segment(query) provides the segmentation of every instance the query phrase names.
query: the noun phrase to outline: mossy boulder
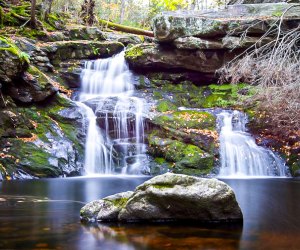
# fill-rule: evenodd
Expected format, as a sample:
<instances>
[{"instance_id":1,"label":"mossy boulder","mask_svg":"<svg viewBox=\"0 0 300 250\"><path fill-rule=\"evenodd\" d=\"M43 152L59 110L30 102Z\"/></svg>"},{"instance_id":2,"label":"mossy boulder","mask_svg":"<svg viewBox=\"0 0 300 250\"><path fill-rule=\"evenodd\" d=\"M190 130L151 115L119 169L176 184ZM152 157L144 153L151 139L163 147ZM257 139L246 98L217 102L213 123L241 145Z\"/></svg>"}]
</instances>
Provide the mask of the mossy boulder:
<instances>
[{"instance_id":1,"label":"mossy boulder","mask_svg":"<svg viewBox=\"0 0 300 250\"><path fill-rule=\"evenodd\" d=\"M187 222L187 221L203 223L216 222L230 222L232 221L241 222L243 218L241 210L236 200L233 190L225 183L215 179L206 179L183 175L167 173L153 178L140 185L121 203L117 202L116 208L111 209L112 205L107 203L107 199L116 200L124 194L122 193L96 201L94 201L86 205L81 209L80 213L83 220L96 220L104 222L110 221L121 222L159 222L174 221Z\"/></svg>"},{"instance_id":2,"label":"mossy boulder","mask_svg":"<svg viewBox=\"0 0 300 250\"><path fill-rule=\"evenodd\" d=\"M215 116L206 111L184 110L179 110L181 111L176 111L172 113L165 115L158 116L153 119L154 124L162 126L166 128L183 129L208 129L212 130L215 128L216 120Z\"/></svg>"},{"instance_id":3,"label":"mossy boulder","mask_svg":"<svg viewBox=\"0 0 300 250\"><path fill-rule=\"evenodd\" d=\"M185 173L186 169L189 173L193 169L194 174L209 174L213 167L213 156L204 151L198 147L191 144L187 144L177 140L173 140L168 138L161 138L153 133L148 137L149 143L149 153L157 157L163 157L167 162L171 163L170 171L177 173Z\"/></svg>"},{"instance_id":4,"label":"mossy boulder","mask_svg":"<svg viewBox=\"0 0 300 250\"><path fill-rule=\"evenodd\" d=\"M9 86L8 91L9 95L14 99L24 103L41 102L55 94L58 90L58 88L54 86L58 84L54 82L54 81L45 74L35 67L31 65L21 76L20 80L13 83Z\"/></svg>"},{"instance_id":5,"label":"mossy boulder","mask_svg":"<svg viewBox=\"0 0 300 250\"><path fill-rule=\"evenodd\" d=\"M29 60L29 58L27 54L22 52L14 43L13 41L7 38L0 36L0 82L5 83L10 83L14 80L17 79L28 66Z\"/></svg>"},{"instance_id":6,"label":"mossy boulder","mask_svg":"<svg viewBox=\"0 0 300 250\"><path fill-rule=\"evenodd\" d=\"M19 107L15 106L8 111L2 111L6 119L2 122L6 127L2 128L0 137L1 143L0 151L2 156L0 159L1 168L0 173L6 179L14 179L51 177L80 175L83 167L84 141L84 135L82 123L82 116L76 105L71 101L57 94L52 99L48 99L46 103L34 104L24 107ZM12 128L8 128L12 123Z\"/></svg>"},{"instance_id":7,"label":"mossy boulder","mask_svg":"<svg viewBox=\"0 0 300 250\"><path fill-rule=\"evenodd\" d=\"M202 111L184 110L185 111L168 112L167 114L156 116L149 122L155 126L155 127L160 128L160 136L164 138L173 138L180 141L198 146L210 154L214 154L215 146L217 140L216 123L216 118L211 114L207 112Z\"/></svg>"}]
</instances>

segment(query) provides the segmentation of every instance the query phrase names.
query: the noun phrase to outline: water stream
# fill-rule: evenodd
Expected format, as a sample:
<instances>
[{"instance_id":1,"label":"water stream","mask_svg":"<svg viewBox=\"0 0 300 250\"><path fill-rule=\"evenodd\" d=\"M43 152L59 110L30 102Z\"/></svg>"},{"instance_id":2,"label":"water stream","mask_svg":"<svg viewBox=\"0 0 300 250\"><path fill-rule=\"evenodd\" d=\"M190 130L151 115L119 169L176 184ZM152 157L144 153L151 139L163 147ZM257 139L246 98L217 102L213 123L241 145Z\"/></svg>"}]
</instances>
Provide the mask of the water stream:
<instances>
[{"instance_id":1,"label":"water stream","mask_svg":"<svg viewBox=\"0 0 300 250\"><path fill-rule=\"evenodd\" d=\"M126 63L124 56L124 51L114 57L92 61L87 61L81 75L82 85L78 103L86 119L87 129L86 133L85 162L85 171L89 174L109 174L118 172L125 174L139 174L144 171L147 167L146 147L144 141L144 119L145 115L144 108L144 100L134 96L134 91L133 76Z\"/></svg>"},{"instance_id":2,"label":"water stream","mask_svg":"<svg viewBox=\"0 0 300 250\"><path fill-rule=\"evenodd\" d=\"M222 111L218 116L219 124L221 125L220 136L220 159L221 161L220 176L242 177L251 176L287 176L287 168L283 160L276 155L270 150L256 145L254 138L248 133L246 131L247 116L243 113L238 111Z\"/></svg>"}]
</instances>

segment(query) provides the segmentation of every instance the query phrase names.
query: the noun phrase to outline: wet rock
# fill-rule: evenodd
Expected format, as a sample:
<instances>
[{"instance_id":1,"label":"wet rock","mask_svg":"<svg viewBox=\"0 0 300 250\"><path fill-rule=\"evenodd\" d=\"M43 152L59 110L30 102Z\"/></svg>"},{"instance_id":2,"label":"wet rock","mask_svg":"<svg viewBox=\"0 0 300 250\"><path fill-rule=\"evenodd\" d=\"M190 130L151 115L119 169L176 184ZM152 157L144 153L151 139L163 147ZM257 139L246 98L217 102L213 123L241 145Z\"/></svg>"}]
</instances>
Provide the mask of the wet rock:
<instances>
[{"instance_id":1,"label":"wet rock","mask_svg":"<svg viewBox=\"0 0 300 250\"><path fill-rule=\"evenodd\" d=\"M153 178L137 187L133 193L128 193L125 199L120 202L120 195L122 198L122 193L117 195L108 197L101 200L90 203L81 209L81 215L82 219L90 220L95 219L102 221L138 222L149 221L160 221L158 222L170 221L216 222L242 221L243 218L241 210L236 200L233 190L226 184L215 179L205 179L183 175L173 174L168 173Z\"/></svg>"},{"instance_id":2,"label":"wet rock","mask_svg":"<svg viewBox=\"0 0 300 250\"><path fill-rule=\"evenodd\" d=\"M31 137L31 133L29 131L34 128L31 122L27 119L23 115L19 113L13 112L13 110L7 109L0 112L0 137Z\"/></svg>"},{"instance_id":3,"label":"wet rock","mask_svg":"<svg viewBox=\"0 0 300 250\"><path fill-rule=\"evenodd\" d=\"M189 11L165 12L157 16L153 20L153 29L155 37L161 42L170 42L178 38L192 36L204 38L210 37L223 36L230 33L232 35L238 35L247 29L247 35L252 35L262 34L266 32L275 18L276 18L292 5L283 3L272 4L230 5L225 9L216 11L212 11L205 13L197 11ZM300 14L299 16L300 6L292 7L284 16L283 21L283 25L289 25L292 21L298 23L300 22Z\"/></svg>"},{"instance_id":4,"label":"wet rock","mask_svg":"<svg viewBox=\"0 0 300 250\"><path fill-rule=\"evenodd\" d=\"M155 157L162 157L171 164L170 171L176 173L180 173L196 175L202 175L210 173L213 167L214 160L213 156L194 145L185 143L177 140L173 140L168 138L162 138L152 133L148 138L149 142L149 153Z\"/></svg>"},{"instance_id":5,"label":"wet rock","mask_svg":"<svg viewBox=\"0 0 300 250\"><path fill-rule=\"evenodd\" d=\"M57 94L53 97L47 100L47 105L29 104L24 108L20 107L15 107L0 113L2 129L0 129L0 152L7 156L0 158L0 163L5 167L0 169L0 175L7 179L22 179L29 176L33 178L69 176L79 176L83 171L83 160L84 143L85 139L84 135L83 118L79 108L75 103Z\"/></svg>"},{"instance_id":6,"label":"wet rock","mask_svg":"<svg viewBox=\"0 0 300 250\"><path fill-rule=\"evenodd\" d=\"M55 83L54 81L35 67L34 66L30 66L27 71L22 74L20 81L12 83L9 87L8 91L11 97L14 99L24 103L40 102L55 94L58 89L54 87Z\"/></svg>"},{"instance_id":7,"label":"wet rock","mask_svg":"<svg viewBox=\"0 0 300 250\"><path fill-rule=\"evenodd\" d=\"M167 138L175 138L183 142L192 144L198 146L207 152L213 153L215 140L217 139L216 126L216 120L214 116L208 112L200 111L184 110L186 111L181 111L169 112L169 114L165 114L156 116L148 122L160 128L160 135ZM173 108L167 111L174 109Z\"/></svg>"},{"instance_id":8,"label":"wet rock","mask_svg":"<svg viewBox=\"0 0 300 250\"><path fill-rule=\"evenodd\" d=\"M30 56L30 63L42 70L46 71L53 72L54 68L49 59L46 53L41 50L37 45L35 40L30 39L21 37L18 37L14 38L16 45L23 51Z\"/></svg>"},{"instance_id":9,"label":"wet rock","mask_svg":"<svg viewBox=\"0 0 300 250\"><path fill-rule=\"evenodd\" d=\"M128 191L106 197L101 200L95 201L89 203L81 209L80 214L83 219L94 220L96 219L99 220L113 221L117 221L118 217L119 214L122 208L133 194L133 192L132 191ZM101 213L98 212L101 211Z\"/></svg>"}]
</instances>

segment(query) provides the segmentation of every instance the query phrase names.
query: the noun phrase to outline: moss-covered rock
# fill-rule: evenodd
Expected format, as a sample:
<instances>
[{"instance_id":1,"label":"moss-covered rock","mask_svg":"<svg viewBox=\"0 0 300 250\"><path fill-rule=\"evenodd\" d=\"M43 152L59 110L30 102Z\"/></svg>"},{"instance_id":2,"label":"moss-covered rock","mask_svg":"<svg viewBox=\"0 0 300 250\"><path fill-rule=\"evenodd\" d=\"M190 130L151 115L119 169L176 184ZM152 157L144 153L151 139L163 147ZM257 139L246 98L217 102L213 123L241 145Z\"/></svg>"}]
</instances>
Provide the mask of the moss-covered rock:
<instances>
[{"instance_id":1,"label":"moss-covered rock","mask_svg":"<svg viewBox=\"0 0 300 250\"><path fill-rule=\"evenodd\" d=\"M35 67L31 65L21 76L20 80L13 83L9 86L8 91L9 95L16 100L24 103L39 102L43 101L53 95L59 90L55 87L56 83L50 78L45 74Z\"/></svg>"},{"instance_id":2,"label":"moss-covered rock","mask_svg":"<svg viewBox=\"0 0 300 250\"><path fill-rule=\"evenodd\" d=\"M178 221L185 222L189 221L194 222L217 222L242 221L243 218L240 207L236 201L234 193L228 185L215 179L199 178L190 176L167 173L155 177L138 186L134 192L130 194L129 199L116 208L112 208L111 204L107 204L107 199L123 196L125 193L116 194L97 201L90 202L81 209L80 213L83 220L113 221L116 222L163 222Z\"/></svg>"},{"instance_id":3,"label":"moss-covered rock","mask_svg":"<svg viewBox=\"0 0 300 250\"><path fill-rule=\"evenodd\" d=\"M61 61L65 60L78 59L91 59L107 57L112 56L118 53L124 49L124 45L122 43L105 41L104 42L96 41L81 40L79 41L64 41L52 42L40 44L41 49L48 54L49 58L51 59L52 63L58 65Z\"/></svg>"},{"instance_id":4,"label":"moss-covered rock","mask_svg":"<svg viewBox=\"0 0 300 250\"><path fill-rule=\"evenodd\" d=\"M82 117L76 105L69 100L59 95L57 95L46 103L48 104L36 104L24 107L15 107L10 109L10 111L2 111L6 118L2 123L6 127L2 127L0 141L1 139L0 155L1 153L0 163L2 166L0 172L5 179L15 178L56 177L66 175L70 176L75 175L79 175L82 170L84 146L83 145Z\"/></svg>"},{"instance_id":5,"label":"moss-covered rock","mask_svg":"<svg viewBox=\"0 0 300 250\"><path fill-rule=\"evenodd\" d=\"M25 53L24 53L15 45L13 41L7 38L0 36L0 82L5 83L10 83L15 79L19 78L20 74L28 67L29 60L29 56Z\"/></svg>"},{"instance_id":6,"label":"moss-covered rock","mask_svg":"<svg viewBox=\"0 0 300 250\"><path fill-rule=\"evenodd\" d=\"M282 21L284 24L288 24L292 20L297 23L299 20L299 7L295 8L291 8L287 3L280 3L276 4L272 3L270 4L261 4L229 5L228 7L217 12L201 13L200 15L197 11L183 12L165 12L162 14L156 16L153 20L153 29L155 37L161 42L170 42L180 37L187 37L192 36L204 38L209 37L217 37L224 36L227 34L238 35L246 30L248 36L250 35L264 34L272 24L274 17L276 17L288 9L292 11L286 12ZM235 13L233 17L232 13Z\"/></svg>"},{"instance_id":7,"label":"moss-covered rock","mask_svg":"<svg viewBox=\"0 0 300 250\"><path fill-rule=\"evenodd\" d=\"M153 123L167 128L182 129L208 129L213 130L215 127L216 121L215 117L211 114L207 112L203 111L185 110L181 111L178 111L165 115L158 116L153 119Z\"/></svg>"},{"instance_id":8,"label":"moss-covered rock","mask_svg":"<svg viewBox=\"0 0 300 250\"><path fill-rule=\"evenodd\" d=\"M176 104L175 106L172 102L168 101L161 101L161 103L160 101L156 107L157 111L160 112L174 111L177 110Z\"/></svg>"},{"instance_id":9,"label":"moss-covered rock","mask_svg":"<svg viewBox=\"0 0 300 250\"><path fill-rule=\"evenodd\" d=\"M67 27L67 31L64 33L67 33L68 39L73 40L93 40L102 41L106 40L106 35L98 28L97 27L81 26L77 25L79 26L69 26Z\"/></svg>"},{"instance_id":10,"label":"moss-covered rock","mask_svg":"<svg viewBox=\"0 0 300 250\"><path fill-rule=\"evenodd\" d=\"M190 70L207 74L210 74L211 78L214 78L215 71L219 69L227 62L233 59L236 54L237 53L229 51L221 50L193 50L195 51L187 50L175 49L169 46L164 46L152 43L154 44L144 44L136 45L127 49L125 53L125 57L131 67L136 70L142 70L146 71L155 70L178 70L182 71L186 70Z\"/></svg>"},{"instance_id":11,"label":"moss-covered rock","mask_svg":"<svg viewBox=\"0 0 300 250\"><path fill-rule=\"evenodd\" d=\"M190 171L190 173L193 168L195 174L208 174L212 170L213 166L213 156L207 153L195 145L187 144L177 140L174 140L157 136L157 131L155 131L148 137L149 143L149 151L153 156L157 157L161 157L171 164L170 171L177 173L185 173L185 170Z\"/></svg>"}]
</instances>

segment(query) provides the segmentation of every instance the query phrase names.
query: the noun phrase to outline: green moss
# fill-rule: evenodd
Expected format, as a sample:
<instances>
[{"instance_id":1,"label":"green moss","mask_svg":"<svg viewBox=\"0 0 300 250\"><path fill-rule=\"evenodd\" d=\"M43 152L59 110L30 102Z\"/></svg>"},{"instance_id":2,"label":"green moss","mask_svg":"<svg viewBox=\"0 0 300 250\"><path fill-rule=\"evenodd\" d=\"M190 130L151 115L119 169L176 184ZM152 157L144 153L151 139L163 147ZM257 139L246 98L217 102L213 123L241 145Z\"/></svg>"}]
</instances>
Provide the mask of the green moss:
<instances>
[{"instance_id":1,"label":"green moss","mask_svg":"<svg viewBox=\"0 0 300 250\"><path fill-rule=\"evenodd\" d=\"M161 164L161 165L167 162L166 161L164 158L160 157L156 157L154 160L157 164Z\"/></svg>"},{"instance_id":2,"label":"green moss","mask_svg":"<svg viewBox=\"0 0 300 250\"><path fill-rule=\"evenodd\" d=\"M165 127L167 127L177 129L183 128L192 129L209 129L213 130L215 129L216 119L213 115L207 112L201 111L197 111L188 110L184 111L177 111L171 114L158 116L154 118L153 122L158 125Z\"/></svg>"},{"instance_id":3,"label":"green moss","mask_svg":"<svg viewBox=\"0 0 300 250\"><path fill-rule=\"evenodd\" d=\"M207 95L203 102L203 107L205 108L220 107L225 108L230 107L234 107L239 105L240 100L242 96L242 95L238 93L241 91L247 92L246 96L250 96L252 95L251 88L249 85L242 83L238 84L229 84L217 85L213 84L208 86L208 89L210 93L211 94Z\"/></svg>"},{"instance_id":4,"label":"green moss","mask_svg":"<svg viewBox=\"0 0 300 250\"><path fill-rule=\"evenodd\" d=\"M158 183L160 184L156 184L150 185L153 187L157 189L161 189L159 190L173 188L174 186L174 184L168 183Z\"/></svg>"},{"instance_id":5,"label":"green moss","mask_svg":"<svg viewBox=\"0 0 300 250\"><path fill-rule=\"evenodd\" d=\"M177 110L177 108L174 104L169 101L163 101L158 104L156 109L158 110L156 111L163 112L172 111Z\"/></svg>"},{"instance_id":6,"label":"green moss","mask_svg":"<svg viewBox=\"0 0 300 250\"><path fill-rule=\"evenodd\" d=\"M134 46L133 46L129 49L125 51L125 56L126 58L137 59L135 58L139 57L143 55L143 49L139 46L141 45L136 45Z\"/></svg>"},{"instance_id":7,"label":"green moss","mask_svg":"<svg viewBox=\"0 0 300 250\"><path fill-rule=\"evenodd\" d=\"M9 51L11 53L19 57L20 60L27 63L31 62L29 60L30 56L24 52L23 52L9 39L2 36L0 36L0 45L3 45L0 47L0 51L3 50Z\"/></svg>"},{"instance_id":8,"label":"green moss","mask_svg":"<svg viewBox=\"0 0 300 250\"><path fill-rule=\"evenodd\" d=\"M130 198L120 198L118 199L111 199L113 200L109 199L110 200L103 199L110 202L116 207L120 208L124 207L129 199Z\"/></svg>"},{"instance_id":9,"label":"green moss","mask_svg":"<svg viewBox=\"0 0 300 250\"><path fill-rule=\"evenodd\" d=\"M4 24L5 13L4 12L2 7L0 5L0 28L2 28Z\"/></svg>"},{"instance_id":10,"label":"green moss","mask_svg":"<svg viewBox=\"0 0 300 250\"><path fill-rule=\"evenodd\" d=\"M210 172L213 166L213 157L206 153L198 147L194 145L184 143L180 141L169 139L164 139L157 136L158 132L153 132L149 137L149 147L150 147L149 151L153 156L158 157L159 161L163 164L164 160L173 164L174 169L188 168L199 169L202 174L206 174L206 173Z\"/></svg>"},{"instance_id":11,"label":"green moss","mask_svg":"<svg viewBox=\"0 0 300 250\"><path fill-rule=\"evenodd\" d=\"M29 4L26 5L12 6L11 9L12 12L16 13L16 14L24 17L28 17L29 19L30 15L30 11L31 5L27 5Z\"/></svg>"},{"instance_id":12,"label":"green moss","mask_svg":"<svg viewBox=\"0 0 300 250\"><path fill-rule=\"evenodd\" d=\"M46 37L46 33L44 31L40 30L33 29L27 28L23 28L19 30L18 29L18 34L25 37L32 39L37 39L41 38Z\"/></svg>"}]
</instances>

